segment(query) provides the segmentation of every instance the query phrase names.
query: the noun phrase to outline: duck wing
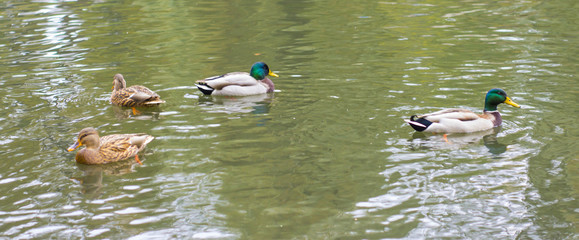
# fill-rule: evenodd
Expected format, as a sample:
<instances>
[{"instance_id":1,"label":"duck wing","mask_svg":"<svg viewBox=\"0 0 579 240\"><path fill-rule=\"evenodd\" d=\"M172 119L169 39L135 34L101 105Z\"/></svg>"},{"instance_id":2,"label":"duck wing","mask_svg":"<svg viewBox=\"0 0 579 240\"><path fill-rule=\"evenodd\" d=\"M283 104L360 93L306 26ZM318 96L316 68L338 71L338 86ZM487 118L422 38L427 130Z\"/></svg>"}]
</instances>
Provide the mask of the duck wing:
<instances>
[{"instance_id":1,"label":"duck wing","mask_svg":"<svg viewBox=\"0 0 579 240\"><path fill-rule=\"evenodd\" d=\"M138 85L134 85L136 86L132 86L125 89L129 95L127 98L132 100L134 101L139 105L154 104L158 104L166 102L162 100L161 100L159 95L146 87Z\"/></svg>"},{"instance_id":2,"label":"duck wing","mask_svg":"<svg viewBox=\"0 0 579 240\"><path fill-rule=\"evenodd\" d=\"M107 159L114 161L120 160L135 156L138 152L142 150L146 145L154 139L154 137L146 134L114 134L110 135L104 136L100 138L101 145L99 149L99 153L103 155Z\"/></svg>"},{"instance_id":3,"label":"duck wing","mask_svg":"<svg viewBox=\"0 0 579 240\"><path fill-rule=\"evenodd\" d=\"M482 117L479 115L469 110L465 109L454 108L452 109L446 109L439 111L431 113L418 116L413 116L411 120L415 118L422 118L432 122L439 122L443 119L455 119L461 121L469 121L476 120Z\"/></svg>"},{"instance_id":4,"label":"duck wing","mask_svg":"<svg viewBox=\"0 0 579 240\"><path fill-rule=\"evenodd\" d=\"M250 76L249 73L241 72L235 72L229 73L224 75L216 76L196 81L197 84L201 85L205 85L211 87L212 89L219 90L223 89L224 87L236 85L239 86L250 86L259 84L258 80Z\"/></svg>"}]
</instances>

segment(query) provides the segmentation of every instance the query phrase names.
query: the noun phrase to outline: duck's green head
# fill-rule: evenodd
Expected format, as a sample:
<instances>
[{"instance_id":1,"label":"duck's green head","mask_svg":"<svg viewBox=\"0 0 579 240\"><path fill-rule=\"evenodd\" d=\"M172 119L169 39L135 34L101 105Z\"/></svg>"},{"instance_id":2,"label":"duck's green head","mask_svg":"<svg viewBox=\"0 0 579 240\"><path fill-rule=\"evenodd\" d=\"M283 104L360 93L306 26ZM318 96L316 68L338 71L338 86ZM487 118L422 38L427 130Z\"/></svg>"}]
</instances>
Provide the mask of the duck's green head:
<instances>
[{"instance_id":1,"label":"duck's green head","mask_svg":"<svg viewBox=\"0 0 579 240\"><path fill-rule=\"evenodd\" d=\"M271 71L266 63L262 62L257 62L253 64L251 69L250 71L250 75L254 78L258 80L262 80L263 79L267 76L270 76L279 77L279 76Z\"/></svg>"},{"instance_id":2,"label":"duck's green head","mask_svg":"<svg viewBox=\"0 0 579 240\"><path fill-rule=\"evenodd\" d=\"M498 88L494 88L489 91L488 92L485 99L485 105L484 110L487 111L496 111L499 104L504 103L510 105L514 107L520 108L520 106L509 98L504 90Z\"/></svg>"}]
</instances>

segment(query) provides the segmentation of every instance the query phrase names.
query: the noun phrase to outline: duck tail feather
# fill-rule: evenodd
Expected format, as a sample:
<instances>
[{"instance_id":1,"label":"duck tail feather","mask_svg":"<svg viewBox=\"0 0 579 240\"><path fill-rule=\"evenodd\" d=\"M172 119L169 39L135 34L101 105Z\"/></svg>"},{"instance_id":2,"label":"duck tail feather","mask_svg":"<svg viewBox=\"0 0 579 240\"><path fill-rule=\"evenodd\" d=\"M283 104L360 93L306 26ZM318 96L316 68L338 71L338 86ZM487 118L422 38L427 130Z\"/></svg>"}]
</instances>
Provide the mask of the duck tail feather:
<instances>
[{"instance_id":1,"label":"duck tail feather","mask_svg":"<svg viewBox=\"0 0 579 240\"><path fill-rule=\"evenodd\" d=\"M211 94L214 90L213 88L203 83L196 83L195 85L203 94L207 95L211 95Z\"/></svg>"},{"instance_id":2,"label":"duck tail feather","mask_svg":"<svg viewBox=\"0 0 579 240\"><path fill-rule=\"evenodd\" d=\"M431 121L427 120L424 118L416 118L416 115L414 115L409 118L411 119L406 121L411 127L417 131L421 132L427 129L432 123Z\"/></svg>"}]
</instances>

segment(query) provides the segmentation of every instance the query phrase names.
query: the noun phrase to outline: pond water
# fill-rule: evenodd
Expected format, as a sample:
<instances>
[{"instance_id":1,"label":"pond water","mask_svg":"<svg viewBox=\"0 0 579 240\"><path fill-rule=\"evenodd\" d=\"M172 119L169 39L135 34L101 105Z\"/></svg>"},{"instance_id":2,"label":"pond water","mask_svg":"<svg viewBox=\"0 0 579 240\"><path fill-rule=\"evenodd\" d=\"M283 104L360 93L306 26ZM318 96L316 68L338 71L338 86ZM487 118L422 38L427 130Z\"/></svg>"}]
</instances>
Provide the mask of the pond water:
<instances>
[{"instance_id":1,"label":"pond water","mask_svg":"<svg viewBox=\"0 0 579 240\"><path fill-rule=\"evenodd\" d=\"M544 1L336 1L204 1L67 1L38 0L0 2L0 192L0 237L17 239L78 238L117 239L384 239L578 239L579 214L579 136L578 109L579 4L574 0ZM502 104L503 126L486 132L449 135L446 143L442 135L416 133L403 119L449 107L482 111L485 92L492 88L503 88L521 109ZM145 132L157 137L140 156L143 166L131 160L102 166L76 165L73 152L65 151L84 127L96 127L102 135ZM243 98L205 98L194 86L194 80L234 71L247 71L256 61L265 61L280 78L274 78L276 93ZM167 103L134 116L130 110L112 106L109 101L113 75L122 72L129 85L145 85L160 94Z\"/></svg>"}]
</instances>

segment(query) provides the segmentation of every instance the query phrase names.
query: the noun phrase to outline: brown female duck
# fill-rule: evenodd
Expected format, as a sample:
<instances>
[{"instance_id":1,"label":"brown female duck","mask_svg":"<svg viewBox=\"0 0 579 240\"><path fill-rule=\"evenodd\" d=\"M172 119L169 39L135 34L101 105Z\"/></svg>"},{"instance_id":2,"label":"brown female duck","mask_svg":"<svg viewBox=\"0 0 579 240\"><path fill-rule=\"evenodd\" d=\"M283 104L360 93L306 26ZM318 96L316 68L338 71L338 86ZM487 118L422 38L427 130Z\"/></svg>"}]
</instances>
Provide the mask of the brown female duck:
<instances>
[{"instance_id":1,"label":"brown female duck","mask_svg":"<svg viewBox=\"0 0 579 240\"><path fill-rule=\"evenodd\" d=\"M115 162L133 157L140 164L142 164L139 159L137 154L146 147L146 145L154 139L154 137L146 134L117 134L100 137L96 129L88 127L81 130L75 143L67 149L70 152L83 145L87 147L77 152L75 158L76 162L84 164L103 164Z\"/></svg>"},{"instance_id":2,"label":"brown female duck","mask_svg":"<svg viewBox=\"0 0 579 240\"><path fill-rule=\"evenodd\" d=\"M156 106L162 103L165 103L165 101L160 99L160 96L146 87L137 85L126 87L126 82L122 74L115 74L113 82L113 90L110 101L114 104L120 106L128 107L132 107L134 112L137 112L133 107L150 106Z\"/></svg>"}]
</instances>

